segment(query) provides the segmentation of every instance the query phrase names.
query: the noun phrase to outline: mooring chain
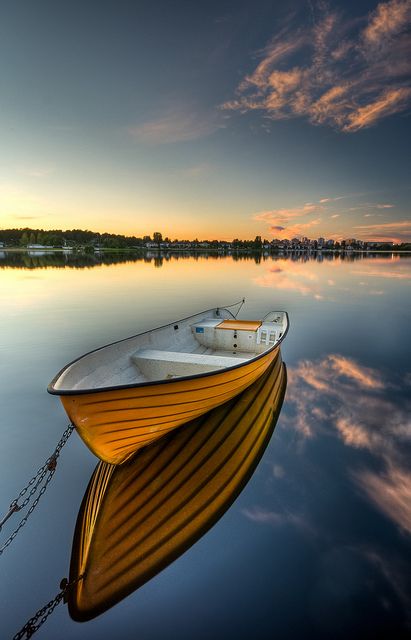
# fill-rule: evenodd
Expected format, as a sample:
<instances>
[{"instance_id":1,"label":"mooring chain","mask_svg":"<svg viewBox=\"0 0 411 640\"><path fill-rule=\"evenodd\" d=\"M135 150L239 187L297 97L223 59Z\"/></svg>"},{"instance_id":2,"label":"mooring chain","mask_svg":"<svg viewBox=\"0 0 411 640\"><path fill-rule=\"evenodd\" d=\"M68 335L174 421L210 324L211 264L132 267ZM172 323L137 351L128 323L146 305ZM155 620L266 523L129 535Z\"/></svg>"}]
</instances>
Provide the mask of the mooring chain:
<instances>
[{"instance_id":1,"label":"mooring chain","mask_svg":"<svg viewBox=\"0 0 411 640\"><path fill-rule=\"evenodd\" d=\"M19 640L31 638L32 635L41 627L57 606L63 599L66 603L69 589L75 584L84 578L84 573L69 583L65 577L61 582L60 587L61 591L50 601L43 607L36 612L34 616L30 618L20 631L13 636L13 640Z\"/></svg>"},{"instance_id":2,"label":"mooring chain","mask_svg":"<svg viewBox=\"0 0 411 640\"><path fill-rule=\"evenodd\" d=\"M17 497L10 504L9 510L0 522L0 531L7 520L14 514L25 508L36 493L39 492L26 514L22 519L17 527L2 546L0 548L0 556L15 538L21 528L26 524L27 520L36 507L41 497L44 493L55 472L57 464L57 460L63 447L72 433L74 427L71 423L65 430L52 455L46 461L43 466L39 468L36 474L20 492ZM21 503L18 501L27 494L27 495Z\"/></svg>"}]
</instances>

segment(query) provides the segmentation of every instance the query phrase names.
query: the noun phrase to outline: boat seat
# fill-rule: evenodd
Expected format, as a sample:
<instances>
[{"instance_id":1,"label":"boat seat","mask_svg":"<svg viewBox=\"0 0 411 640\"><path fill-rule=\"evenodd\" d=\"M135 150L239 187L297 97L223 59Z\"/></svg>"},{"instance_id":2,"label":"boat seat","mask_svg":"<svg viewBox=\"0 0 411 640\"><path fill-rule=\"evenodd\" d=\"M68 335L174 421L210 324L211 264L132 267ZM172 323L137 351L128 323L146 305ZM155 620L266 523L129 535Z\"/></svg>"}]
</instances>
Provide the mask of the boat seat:
<instances>
[{"instance_id":1,"label":"boat seat","mask_svg":"<svg viewBox=\"0 0 411 640\"><path fill-rule=\"evenodd\" d=\"M246 358L234 357L196 353L191 353L149 349L140 349L131 356L131 360L149 380L153 380L184 376L194 375L211 371L225 368L247 362Z\"/></svg>"}]
</instances>

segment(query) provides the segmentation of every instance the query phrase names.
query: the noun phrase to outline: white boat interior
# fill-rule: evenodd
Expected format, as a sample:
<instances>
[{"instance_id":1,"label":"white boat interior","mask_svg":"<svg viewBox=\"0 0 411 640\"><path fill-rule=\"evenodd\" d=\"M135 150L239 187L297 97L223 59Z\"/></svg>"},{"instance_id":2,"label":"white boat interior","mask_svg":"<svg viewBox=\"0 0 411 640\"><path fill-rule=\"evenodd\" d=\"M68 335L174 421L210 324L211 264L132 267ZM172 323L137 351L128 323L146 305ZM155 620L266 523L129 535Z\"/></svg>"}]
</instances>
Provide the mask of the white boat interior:
<instances>
[{"instance_id":1,"label":"white boat interior","mask_svg":"<svg viewBox=\"0 0 411 640\"><path fill-rule=\"evenodd\" d=\"M202 374L207 372L221 370L250 360L273 347L284 335L288 326L288 315L284 312L271 312L261 321L236 319L228 310L221 308L204 312L170 324L100 348L81 357L63 369L50 385L49 390L56 392L102 389L131 384L136 384Z\"/></svg>"}]
</instances>

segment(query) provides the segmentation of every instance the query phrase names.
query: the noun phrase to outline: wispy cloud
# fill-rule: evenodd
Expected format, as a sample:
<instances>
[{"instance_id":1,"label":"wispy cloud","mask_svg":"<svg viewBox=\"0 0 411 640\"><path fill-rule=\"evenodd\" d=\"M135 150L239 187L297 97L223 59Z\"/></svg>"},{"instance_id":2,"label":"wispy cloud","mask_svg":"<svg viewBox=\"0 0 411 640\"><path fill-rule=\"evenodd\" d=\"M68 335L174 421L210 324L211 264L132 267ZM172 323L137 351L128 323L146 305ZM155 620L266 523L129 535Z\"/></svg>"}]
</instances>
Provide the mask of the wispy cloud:
<instances>
[{"instance_id":1,"label":"wispy cloud","mask_svg":"<svg viewBox=\"0 0 411 640\"><path fill-rule=\"evenodd\" d=\"M322 204L326 203L333 202L340 200L344 198L344 196L341 196L337 197L329 197L320 199L319 202Z\"/></svg>"},{"instance_id":2,"label":"wispy cloud","mask_svg":"<svg viewBox=\"0 0 411 640\"><path fill-rule=\"evenodd\" d=\"M307 233L309 229L318 225L321 221L321 217L317 217L323 213L324 206L320 204L311 203L307 203L300 207L292 208L275 209L259 212L253 215L253 219L257 221L263 221L270 225L270 230L274 235L278 235L286 237L292 237ZM298 220L307 217L311 219L303 220Z\"/></svg>"},{"instance_id":3,"label":"wispy cloud","mask_svg":"<svg viewBox=\"0 0 411 640\"><path fill-rule=\"evenodd\" d=\"M365 43L367 47L376 48L384 47L391 42L393 37L401 33L407 26L411 19L411 4L406 0L391 0L391 2L384 3L380 3L370 16L368 23L362 34Z\"/></svg>"},{"instance_id":4,"label":"wispy cloud","mask_svg":"<svg viewBox=\"0 0 411 640\"><path fill-rule=\"evenodd\" d=\"M411 228L411 221L398 221L394 222L383 223L374 225L360 225L353 228L360 229L371 229L375 230L384 229L391 229L393 228L398 229Z\"/></svg>"},{"instance_id":5,"label":"wispy cloud","mask_svg":"<svg viewBox=\"0 0 411 640\"><path fill-rule=\"evenodd\" d=\"M346 114L345 122L342 128L344 132L352 132L375 124L381 119L386 116L391 115L404 110L409 106L411 95L411 88L405 87L383 91L374 101L357 108L356 110Z\"/></svg>"},{"instance_id":6,"label":"wispy cloud","mask_svg":"<svg viewBox=\"0 0 411 640\"><path fill-rule=\"evenodd\" d=\"M159 117L133 127L129 128L129 133L133 139L144 142L154 144L165 144L195 140L209 135L213 133L224 126L217 114L213 114L194 112L187 112L183 110L174 110Z\"/></svg>"},{"instance_id":7,"label":"wispy cloud","mask_svg":"<svg viewBox=\"0 0 411 640\"><path fill-rule=\"evenodd\" d=\"M20 169L20 173L29 177L42 179L51 176L55 171L54 167L49 166L34 166L32 167Z\"/></svg>"},{"instance_id":8,"label":"wispy cloud","mask_svg":"<svg viewBox=\"0 0 411 640\"><path fill-rule=\"evenodd\" d=\"M300 28L282 30L262 52L263 58L252 73L246 76L238 86L236 98L221 105L224 110L237 110L243 113L254 110L262 111L266 117L276 120L288 118L305 117L314 125L327 125L349 134L374 125L386 117L409 109L411 101L411 40L408 28L411 22L411 0L390 0L381 4L362 21L348 21L335 11L328 10L325 3L318 3L321 19L303 32Z\"/></svg>"},{"instance_id":9,"label":"wispy cloud","mask_svg":"<svg viewBox=\"0 0 411 640\"><path fill-rule=\"evenodd\" d=\"M346 224L353 220L352 215L357 212L367 212L362 215L368 218L377 216L386 220L395 205L390 203L366 202L345 208L339 201L353 196L339 196L322 198L317 202L307 202L302 206L287 208L278 208L257 212L252 215L253 220L267 223L271 234L280 239L313 235L312 230L324 220L335 221L344 214ZM411 234L411 222L407 220L400 221L389 221L376 224L353 225L350 231L346 230L346 238L350 234L365 240L388 241L399 243L409 241ZM328 233L328 237L340 240L342 239L341 233L333 234Z\"/></svg>"},{"instance_id":10,"label":"wispy cloud","mask_svg":"<svg viewBox=\"0 0 411 640\"><path fill-rule=\"evenodd\" d=\"M255 220L260 220L271 222L276 222L282 220L286 223L293 219L302 217L308 214L320 211L320 207L309 202L301 207L291 208L276 209L260 212L254 215Z\"/></svg>"},{"instance_id":11,"label":"wispy cloud","mask_svg":"<svg viewBox=\"0 0 411 640\"><path fill-rule=\"evenodd\" d=\"M329 214L333 211L333 203L350 196L332 197L322 198L317 202L307 202L302 206L291 208L280 208L263 211L253 214L253 220L265 222L269 225L269 229L271 234L279 238L289 238L309 235L311 230L320 224L324 215L330 219L335 219L339 217L340 213Z\"/></svg>"},{"instance_id":12,"label":"wispy cloud","mask_svg":"<svg viewBox=\"0 0 411 640\"><path fill-rule=\"evenodd\" d=\"M16 220L30 220L41 219L45 217L44 215L12 215L11 217Z\"/></svg>"},{"instance_id":13,"label":"wispy cloud","mask_svg":"<svg viewBox=\"0 0 411 640\"><path fill-rule=\"evenodd\" d=\"M213 171L213 167L208 163L201 163L196 165L195 165L181 169L177 172L182 176L188 178L199 178L209 174Z\"/></svg>"},{"instance_id":14,"label":"wispy cloud","mask_svg":"<svg viewBox=\"0 0 411 640\"><path fill-rule=\"evenodd\" d=\"M411 236L411 221L407 220L395 221L369 225L357 225L352 228L358 230L363 234L365 233L368 239L392 241L399 243L409 241Z\"/></svg>"}]
</instances>

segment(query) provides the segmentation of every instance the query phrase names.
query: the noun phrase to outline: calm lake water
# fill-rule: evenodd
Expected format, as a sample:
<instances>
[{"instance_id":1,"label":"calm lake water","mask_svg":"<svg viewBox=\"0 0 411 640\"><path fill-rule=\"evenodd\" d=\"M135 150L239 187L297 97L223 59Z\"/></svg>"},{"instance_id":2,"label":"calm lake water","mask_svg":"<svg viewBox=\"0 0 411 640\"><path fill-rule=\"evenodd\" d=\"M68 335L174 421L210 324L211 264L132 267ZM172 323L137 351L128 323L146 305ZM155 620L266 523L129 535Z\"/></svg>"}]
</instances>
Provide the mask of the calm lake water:
<instances>
[{"instance_id":1,"label":"calm lake water","mask_svg":"<svg viewBox=\"0 0 411 640\"><path fill-rule=\"evenodd\" d=\"M46 385L60 368L75 357L98 346L192 314L200 310L246 298L240 317L260 318L271 309L287 309L292 325L281 352L289 373L286 397L274 434L254 474L239 497L216 525L182 556L145 585L100 617L85 623L72 622L65 606L60 605L35 637L47 639L123 639L310 638L406 638L411 632L411 339L411 257L384 254L364 257L234 259L230 257L171 257L164 259L105 256L104 260L57 255L52 257L1 253L0 258L1 325L0 342L1 352L0 509L3 514L16 494L53 450L68 422L59 399L46 394ZM74 433L61 454L55 477L29 521L2 556L1 607L1 638L9 638L58 592L60 579L68 575L74 526L84 492L97 461ZM19 519L15 515L0 534L3 542Z\"/></svg>"}]
</instances>

